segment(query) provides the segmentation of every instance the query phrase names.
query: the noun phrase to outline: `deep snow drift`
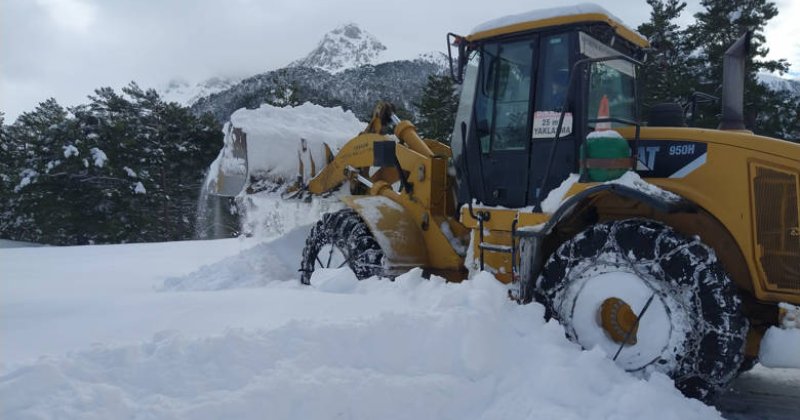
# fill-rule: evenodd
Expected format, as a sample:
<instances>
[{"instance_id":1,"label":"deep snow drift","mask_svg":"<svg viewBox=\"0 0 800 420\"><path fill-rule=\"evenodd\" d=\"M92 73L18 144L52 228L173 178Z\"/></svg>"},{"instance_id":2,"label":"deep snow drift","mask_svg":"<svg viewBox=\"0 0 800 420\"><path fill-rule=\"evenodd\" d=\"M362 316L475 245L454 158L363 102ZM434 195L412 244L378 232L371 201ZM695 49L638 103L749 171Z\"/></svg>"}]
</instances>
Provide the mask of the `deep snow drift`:
<instances>
[{"instance_id":1,"label":"deep snow drift","mask_svg":"<svg viewBox=\"0 0 800 420\"><path fill-rule=\"evenodd\" d=\"M293 204L262 193L254 212L261 220L274 215L274 222L256 225L254 232L274 235L267 241L250 238L129 245L0 249L0 418L227 418L324 419L336 417L361 419L648 418L718 418L715 408L684 398L665 375L656 374L646 381L623 372L598 349L583 351L565 338L562 326L543 320L543 308L537 304L521 306L507 300L507 288L485 272L461 284L449 284L438 278L424 280L417 268L393 281L375 278L359 282L348 269L315 272L311 287L298 284L299 257L312 221L322 212L337 208L335 200ZM790 336L770 348L785 363L792 363L792 335L778 329L770 336ZM797 370L780 370L779 390L800 382ZM733 414L750 412L763 419L765 411L738 404ZM759 390L763 367L745 376ZM779 409L796 398L777 393ZM727 403L735 405L756 391Z\"/></svg>"},{"instance_id":2,"label":"deep snow drift","mask_svg":"<svg viewBox=\"0 0 800 420\"><path fill-rule=\"evenodd\" d=\"M463 284L446 284L440 279L423 280L416 269L392 282L378 279L357 282L349 270L324 271L313 277L311 288L297 284L296 262L308 225L272 241L232 240L155 244L0 250L0 261L4 274L0 289L0 343L3 365L0 381L0 418L265 418L498 418L713 418L717 411L680 395L662 374L645 381L622 372L598 350L582 351L564 338L563 329L556 323L544 323L541 305L518 306L506 299L505 287L484 273Z\"/></svg>"}]
</instances>

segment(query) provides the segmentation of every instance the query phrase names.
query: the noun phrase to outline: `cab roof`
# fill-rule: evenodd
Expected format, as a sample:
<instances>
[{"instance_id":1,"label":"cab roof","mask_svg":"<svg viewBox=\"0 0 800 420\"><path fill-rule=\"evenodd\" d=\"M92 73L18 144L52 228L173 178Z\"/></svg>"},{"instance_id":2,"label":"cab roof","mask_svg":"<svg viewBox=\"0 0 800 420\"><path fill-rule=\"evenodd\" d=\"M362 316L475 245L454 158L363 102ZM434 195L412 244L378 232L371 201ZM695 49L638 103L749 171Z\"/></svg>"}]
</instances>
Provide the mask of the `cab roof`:
<instances>
[{"instance_id":1,"label":"cab roof","mask_svg":"<svg viewBox=\"0 0 800 420\"><path fill-rule=\"evenodd\" d=\"M479 25L472 30L471 34L467 36L467 40L471 42L508 34L544 28L561 26L578 23L589 23L596 22L605 23L612 27L617 35L642 48L648 47L649 43L645 37L622 23L622 21L603 8L595 4L586 3L578 5L554 8L533 10L529 12L497 18Z\"/></svg>"}]
</instances>

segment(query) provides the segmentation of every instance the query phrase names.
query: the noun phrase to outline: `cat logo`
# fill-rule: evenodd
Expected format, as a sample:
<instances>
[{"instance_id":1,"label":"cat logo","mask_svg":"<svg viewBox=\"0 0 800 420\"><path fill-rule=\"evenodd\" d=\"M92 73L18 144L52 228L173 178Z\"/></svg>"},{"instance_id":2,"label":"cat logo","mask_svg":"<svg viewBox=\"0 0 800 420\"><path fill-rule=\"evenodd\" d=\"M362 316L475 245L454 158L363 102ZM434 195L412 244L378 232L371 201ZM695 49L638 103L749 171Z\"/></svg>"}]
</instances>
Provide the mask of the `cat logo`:
<instances>
[{"instance_id":1,"label":"cat logo","mask_svg":"<svg viewBox=\"0 0 800 420\"><path fill-rule=\"evenodd\" d=\"M790 229L790 236L796 237L800 237L800 227L794 227Z\"/></svg>"}]
</instances>

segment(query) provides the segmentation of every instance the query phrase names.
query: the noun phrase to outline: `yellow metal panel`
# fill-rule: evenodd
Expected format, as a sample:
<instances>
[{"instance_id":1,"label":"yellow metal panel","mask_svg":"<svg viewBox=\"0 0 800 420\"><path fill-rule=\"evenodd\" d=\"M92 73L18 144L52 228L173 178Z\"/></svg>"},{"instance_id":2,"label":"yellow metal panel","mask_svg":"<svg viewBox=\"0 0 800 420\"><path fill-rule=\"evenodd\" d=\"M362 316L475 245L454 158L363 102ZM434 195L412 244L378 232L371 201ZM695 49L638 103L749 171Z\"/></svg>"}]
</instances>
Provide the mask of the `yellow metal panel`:
<instances>
[{"instance_id":1,"label":"yellow metal panel","mask_svg":"<svg viewBox=\"0 0 800 420\"><path fill-rule=\"evenodd\" d=\"M489 220L484 222L484 234L483 241L488 244L506 246L513 246L511 233L514 220L518 220L517 229L540 225L548 221L551 216L543 213L534 213L513 209L474 206L472 211L489 213ZM484 264L486 269L494 273L497 279L505 283L512 282L512 263L511 254L484 250ZM472 253L476 259L480 256L479 242L479 222L470 216L469 209L465 206L461 207L461 220L464 225L472 230L473 239L471 243L473 248Z\"/></svg>"},{"instance_id":2,"label":"yellow metal panel","mask_svg":"<svg viewBox=\"0 0 800 420\"><path fill-rule=\"evenodd\" d=\"M800 257L797 253L800 238L793 238L790 230L798 228L794 224L790 226L783 223L792 216L785 213L785 207L793 208L795 222L797 218L798 202L800 183L798 179L800 175L800 168L792 168L778 167L769 162L754 161L750 163L750 182L753 189L752 193L753 197L751 211L754 242L754 260L757 266L762 288L771 292L782 293L797 293L800 278L791 275L791 269L793 265L795 275L800 276ZM772 172L787 177L789 182L782 186L790 188L795 193L793 197L784 191L778 192L780 196L762 197L757 201L759 195L766 193L763 190L759 192L755 181L759 170ZM773 278L767 277L767 272L770 268L775 270L775 263L764 262L764 257L769 258L770 254L774 257L777 252L790 259L788 266L783 266L787 271L779 274L773 271ZM769 229L779 234L781 238L787 238L794 243L775 243L766 247L757 240L760 229L762 234ZM757 217L757 209L776 208L781 214L766 220ZM792 199L793 203L781 203ZM764 225L759 224L759 218Z\"/></svg>"},{"instance_id":3,"label":"yellow metal panel","mask_svg":"<svg viewBox=\"0 0 800 420\"><path fill-rule=\"evenodd\" d=\"M755 161L777 168L800 168L800 144L739 132L686 128L641 128L641 139L644 144L649 140L681 140L708 143L706 163L681 179L651 178L646 181L678 194L699 205L715 217L728 229L745 257L753 282L756 298L766 301L783 301L800 304L800 293L778 293L766 290L766 282L755 258L756 255L750 185L750 164ZM627 139L633 138L633 129L619 129Z\"/></svg>"},{"instance_id":4,"label":"yellow metal panel","mask_svg":"<svg viewBox=\"0 0 800 420\"><path fill-rule=\"evenodd\" d=\"M456 275L463 269L463 258L456 253L452 244L441 228L443 224L458 223L443 217L434 217L416 202L411 201L408 195L396 193L390 190L383 190L383 196L346 196L341 199L350 207L356 210L369 227L385 254L389 268L397 270L415 267L423 267L448 276L452 280L459 280Z\"/></svg>"},{"instance_id":5,"label":"yellow metal panel","mask_svg":"<svg viewBox=\"0 0 800 420\"><path fill-rule=\"evenodd\" d=\"M355 210L369 227L373 235L383 251L386 258L387 268L408 268L428 265L427 250L421 229L417 225L416 221L408 214L403 206L384 196L346 196L341 198L347 205Z\"/></svg>"},{"instance_id":6,"label":"yellow metal panel","mask_svg":"<svg viewBox=\"0 0 800 420\"><path fill-rule=\"evenodd\" d=\"M428 139L422 139L425 143L431 150L435 156L451 158L452 156L452 151L450 147L436 140Z\"/></svg>"},{"instance_id":7,"label":"yellow metal panel","mask_svg":"<svg viewBox=\"0 0 800 420\"><path fill-rule=\"evenodd\" d=\"M347 142L337 154L333 161L326 165L322 171L308 183L308 190L314 194L321 194L334 188L346 180L345 169L348 165L358 168L371 166L374 160L373 149L373 143L377 141L385 141L390 139L385 136L376 134L361 134Z\"/></svg>"}]
</instances>

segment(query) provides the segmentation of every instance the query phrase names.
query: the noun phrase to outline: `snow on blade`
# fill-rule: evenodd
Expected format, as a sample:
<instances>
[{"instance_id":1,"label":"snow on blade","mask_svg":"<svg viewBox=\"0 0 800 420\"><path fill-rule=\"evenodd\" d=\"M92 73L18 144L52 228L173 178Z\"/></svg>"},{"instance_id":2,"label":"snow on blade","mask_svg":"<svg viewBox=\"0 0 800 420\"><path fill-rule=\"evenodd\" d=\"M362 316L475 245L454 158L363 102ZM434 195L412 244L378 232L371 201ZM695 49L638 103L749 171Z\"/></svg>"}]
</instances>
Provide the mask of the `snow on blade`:
<instances>
[{"instance_id":1,"label":"snow on blade","mask_svg":"<svg viewBox=\"0 0 800 420\"><path fill-rule=\"evenodd\" d=\"M256 109L239 109L231 115L230 123L237 128L241 128L247 135L248 166L251 174L260 171L267 172L272 175L286 179L293 179L298 173L298 149L301 138L305 138L310 149L318 170L324 166L325 158L323 142L337 149L357 135L366 127L365 123L360 122L352 112L344 110L340 107L328 108L310 103L306 103L295 107L277 107L265 104ZM226 139L226 144L233 143ZM226 131L226 136L232 135Z\"/></svg>"},{"instance_id":2,"label":"snow on blade","mask_svg":"<svg viewBox=\"0 0 800 420\"><path fill-rule=\"evenodd\" d=\"M287 200L281 196L283 189L273 192L262 192L255 194L243 194L238 197L240 206L242 210L242 229L248 235L263 238L272 238L278 235L282 235L299 226L310 225L321 219L324 213L339 211L343 207L343 203L339 200L338 195L350 191L346 187L330 197L312 197L310 202L298 200ZM301 247L295 257L299 265Z\"/></svg>"}]
</instances>

